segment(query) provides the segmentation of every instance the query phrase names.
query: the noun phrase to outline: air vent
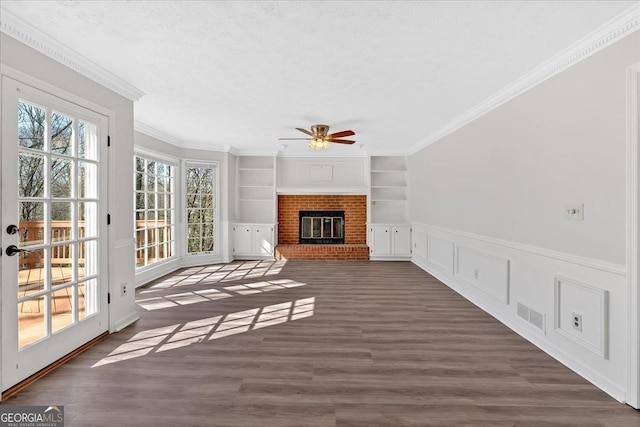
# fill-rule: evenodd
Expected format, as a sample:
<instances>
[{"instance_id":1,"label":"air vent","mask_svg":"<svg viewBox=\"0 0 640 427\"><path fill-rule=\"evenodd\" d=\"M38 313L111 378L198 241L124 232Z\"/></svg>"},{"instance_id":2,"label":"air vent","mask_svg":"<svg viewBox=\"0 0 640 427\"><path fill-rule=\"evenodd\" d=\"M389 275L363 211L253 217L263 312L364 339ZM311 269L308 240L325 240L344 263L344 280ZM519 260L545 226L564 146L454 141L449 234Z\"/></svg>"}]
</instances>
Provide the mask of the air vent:
<instances>
[{"instance_id":1,"label":"air vent","mask_svg":"<svg viewBox=\"0 0 640 427\"><path fill-rule=\"evenodd\" d=\"M545 331L545 318L544 314L538 312L523 304L519 302L517 304L517 316L521 318L538 329L544 333Z\"/></svg>"}]
</instances>

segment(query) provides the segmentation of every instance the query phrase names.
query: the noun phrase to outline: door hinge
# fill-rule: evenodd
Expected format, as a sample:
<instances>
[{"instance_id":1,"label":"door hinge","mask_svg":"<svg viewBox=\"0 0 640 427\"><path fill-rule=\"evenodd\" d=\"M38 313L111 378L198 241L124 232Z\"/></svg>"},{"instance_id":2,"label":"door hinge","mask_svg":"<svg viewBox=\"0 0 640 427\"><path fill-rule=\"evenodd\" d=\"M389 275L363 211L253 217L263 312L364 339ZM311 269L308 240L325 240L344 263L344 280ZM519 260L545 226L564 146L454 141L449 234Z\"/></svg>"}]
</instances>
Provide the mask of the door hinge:
<instances>
[{"instance_id":1,"label":"door hinge","mask_svg":"<svg viewBox=\"0 0 640 427\"><path fill-rule=\"evenodd\" d=\"M111 218L110 214L107 214L107 225L110 225L111 223Z\"/></svg>"},{"instance_id":2,"label":"door hinge","mask_svg":"<svg viewBox=\"0 0 640 427\"><path fill-rule=\"evenodd\" d=\"M111 141L110 136L107 136L107 146L110 147L111 145Z\"/></svg>"},{"instance_id":3,"label":"door hinge","mask_svg":"<svg viewBox=\"0 0 640 427\"><path fill-rule=\"evenodd\" d=\"M108 293L107 297L108 295L107 301L109 305L111 301L111 298L110 293Z\"/></svg>"}]
</instances>

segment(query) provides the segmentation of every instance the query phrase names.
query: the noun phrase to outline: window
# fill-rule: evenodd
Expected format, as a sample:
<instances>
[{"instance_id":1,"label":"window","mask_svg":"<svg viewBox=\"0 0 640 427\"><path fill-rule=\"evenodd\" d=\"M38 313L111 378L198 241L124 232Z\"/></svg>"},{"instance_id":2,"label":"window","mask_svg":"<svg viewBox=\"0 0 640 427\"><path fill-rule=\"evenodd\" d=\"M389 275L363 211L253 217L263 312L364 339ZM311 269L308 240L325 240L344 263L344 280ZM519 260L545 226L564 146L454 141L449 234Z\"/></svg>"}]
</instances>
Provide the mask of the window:
<instances>
[{"instance_id":1,"label":"window","mask_svg":"<svg viewBox=\"0 0 640 427\"><path fill-rule=\"evenodd\" d=\"M214 232L215 230L214 212L215 202L215 167L212 165L191 165L187 164L186 171L186 214L187 222L187 252L190 254L195 254L215 251L215 246Z\"/></svg>"},{"instance_id":2,"label":"window","mask_svg":"<svg viewBox=\"0 0 640 427\"><path fill-rule=\"evenodd\" d=\"M136 251L136 267L140 268L174 256L175 238L175 166L141 155L136 155L135 160L135 219Z\"/></svg>"}]
</instances>

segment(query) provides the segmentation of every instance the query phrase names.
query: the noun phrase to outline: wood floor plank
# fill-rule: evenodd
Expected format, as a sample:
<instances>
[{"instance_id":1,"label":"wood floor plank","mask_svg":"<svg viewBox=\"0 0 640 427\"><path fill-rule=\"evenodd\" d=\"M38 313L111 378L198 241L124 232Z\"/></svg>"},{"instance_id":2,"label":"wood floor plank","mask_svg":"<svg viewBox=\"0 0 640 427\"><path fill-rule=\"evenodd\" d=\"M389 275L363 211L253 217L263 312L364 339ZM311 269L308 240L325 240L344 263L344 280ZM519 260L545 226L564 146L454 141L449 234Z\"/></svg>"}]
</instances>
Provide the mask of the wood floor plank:
<instances>
[{"instance_id":1,"label":"wood floor plank","mask_svg":"<svg viewBox=\"0 0 640 427\"><path fill-rule=\"evenodd\" d=\"M66 426L157 425L226 426L500 426L640 426L640 413L614 400L411 263L404 262L316 261L237 261L229 264L187 268L165 277L136 292L140 322L113 335L17 394L2 404L65 404Z\"/></svg>"}]
</instances>

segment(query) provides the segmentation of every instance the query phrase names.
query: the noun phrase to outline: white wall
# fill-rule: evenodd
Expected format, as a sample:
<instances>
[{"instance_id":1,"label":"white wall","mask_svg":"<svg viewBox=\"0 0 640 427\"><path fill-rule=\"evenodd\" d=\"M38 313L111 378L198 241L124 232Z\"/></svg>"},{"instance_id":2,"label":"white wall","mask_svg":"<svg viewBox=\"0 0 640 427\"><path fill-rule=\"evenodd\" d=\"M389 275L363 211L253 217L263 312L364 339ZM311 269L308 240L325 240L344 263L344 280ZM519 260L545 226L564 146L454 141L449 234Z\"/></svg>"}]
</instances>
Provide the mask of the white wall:
<instances>
[{"instance_id":1,"label":"white wall","mask_svg":"<svg viewBox=\"0 0 640 427\"><path fill-rule=\"evenodd\" d=\"M110 264L119 266L112 273L109 279L111 295L110 320L111 329L120 329L136 319L133 291L121 297L120 284L134 284L134 263L133 218L132 214L133 204L131 192L113 191L122 188L132 188L133 184L132 158L133 154L133 102L119 95L57 62L39 53L1 32L0 37L0 61L2 65L26 74L56 88L113 112L109 125L112 144L109 153L110 165L117 165L117 173L110 173L109 182L110 189L109 208L112 220L109 230L110 236Z\"/></svg>"},{"instance_id":2,"label":"white wall","mask_svg":"<svg viewBox=\"0 0 640 427\"><path fill-rule=\"evenodd\" d=\"M640 32L636 32L573 66L415 154L410 159L409 198L411 202L410 217L414 225L414 261L478 305L618 399L623 401L626 387L627 325L625 246L625 208L626 68L640 61ZM517 316L517 302L527 305L545 317L547 330L541 331ZM584 222L564 219L566 209L570 203L584 203ZM583 315L583 332L566 331L567 319L574 311ZM593 308L602 303L604 312ZM600 354L593 346L605 348Z\"/></svg>"},{"instance_id":3,"label":"white wall","mask_svg":"<svg viewBox=\"0 0 640 427\"><path fill-rule=\"evenodd\" d=\"M329 191L334 193L347 192L355 192L365 195L368 191L368 161L367 157L335 158L321 157L317 158L303 157L283 157L277 159L277 192L286 193L310 194Z\"/></svg>"}]
</instances>

